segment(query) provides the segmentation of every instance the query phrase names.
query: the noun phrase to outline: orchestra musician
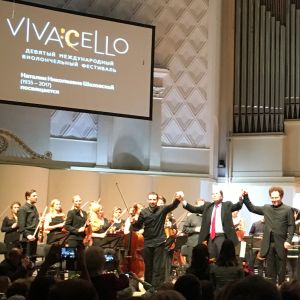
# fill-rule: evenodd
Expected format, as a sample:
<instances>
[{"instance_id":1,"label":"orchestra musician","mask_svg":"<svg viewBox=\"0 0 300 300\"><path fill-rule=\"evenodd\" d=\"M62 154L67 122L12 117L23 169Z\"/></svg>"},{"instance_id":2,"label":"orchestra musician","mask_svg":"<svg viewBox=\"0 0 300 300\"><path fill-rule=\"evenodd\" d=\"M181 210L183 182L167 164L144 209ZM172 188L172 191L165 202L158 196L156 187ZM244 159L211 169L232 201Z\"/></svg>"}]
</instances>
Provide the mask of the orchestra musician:
<instances>
[{"instance_id":1,"label":"orchestra musician","mask_svg":"<svg viewBox=\"0 0 300 300\"><path fill-rule=\"evenodd\" d=\"M1 230L3 232L5 232L4 241L4 242L6 246L6 253L8 254L11 249L19 245L20 234L18 230L18 226L17 221L18 223L17 213L21 205L19 202L13 202L10 206L10 214L4 218L2 223Z\"/></svg>"},{"instance_id":2,"label":"orchestra musician","mask_svg":"<svg viewBox=\"0 0 300 300\"><path fill-rule=\"evenodd\" d=\"M37 247L37 238L34 234L36 233L37 228L39 225L39 215L36 207L36 203L38 199L38 196L36 190L32 189L25 192L25 197L26 203L19 209L17 214L19 231L21 236L21 241L24 253L33 260L35 260L35 258Z\"/></svg>"},{"instance_id":3,"label":"orchestra musician","mask_svg":"<svg viewBox=\"0 0 300 300\"><path fill-rule=\"evenodd\" d=\"M171 205L157 206L158 196L155 192L148 193L148 207L143 209L142 210L137 218L132 217L131 220L133 230L139 230L144 227L144 244L143 255L145 266L145 281L151 284L156 288L161 284L161 273L163 260L162 259L165 247L166 236L164 228L165 221L167 214L176 208L183 199L184 195L182 191L175 194L175 198Z\"/></svg>"},{"instance_id":4,"label":"orchestra musician","mask_svg":"<svg viewBox=\"0 0 300 300\"><path fill-rule=\"evenodd\" d=\"M53 199L50 204L49 208L49 212L46 214L45 219L44 226L44 230L47 234L47 238L46 242L47 244L51 244L58 241L66 236L66 233L62 231L65 224L65 215L62 210L61 201L58 199Z\"/></svg>"},{"instance_id":5,"label":"orchestra musician","mask_svg":"<svg viewBox=\"0 0 300 300\"><path fill-rule=\"evenodd\" d=\"M144 208L142 204L137 203L129 208L129 217L125 220L124 231L123 246L125 251L123 257L121 270L125 272L133 272L138 278L142 278L144 275L144 268L145 270L144 261L142 255L142 251L144 244L143 229L136 231L131 230L131 222L132 218L137 219L142 209Z\"/></svg>"},{"instance_id":6,"label":"orchestra musician","mask_svg":"<svg viewBox=\"0 0 300 300\"><path fill-rule=\"evenodd\" d=\"M103 239L106 237L108 228L110 227L110 225L108 221L104 216L103 208L102 205L97 202L91 202L88 217L89 221L89 225L91 232L91 236L93 243L91 243L95 246L102 246L103 244Z\"/></svg>"},{"instance_id":7,"label":"orchestra musician","mask_svg":"<svg viewBox=\"0 0 300 300\"><path fill-rule=\"evenodd\" d=\"M122 214L122 209L118 207L115 207L113 210L113 214L112 218L109 223L110 223L110 225L109 232L114 234L117 233L123 233L124 231L124 225L125 221L121 218Z\"/></svg>"},{"instance_id":8,"label":"orchestra musician","mask_svg":"<svg viewBox=\"0 0 300 300\"><path fill-rule=\"evenodd\" d=\"M243 219L239 216L239 211L236 211L232 212L232 218L234 227L239 241L242 241L244 237L245 233L245 223Z\"/></svg>"},{"instance_id":9,"label":"orchestra musician","mask_svg":"<svg viewBox=\"0 0 300 300\"><path fill-rule=\"evenodd\" d=\"M199 239L199 235L201 227L202 219L202 214L198 213L188 213L183 225L182 232L187 235L187 240L186 244L181 247L181 254L185 256L186 256L186 261L189 265L191 263L192 251L194 247L198 244ZM205 201L205 200L201 198L197 198L199 199L196 199L195 206L200 206L204 205Z\"/></svg>"},{"instance_id":10,"label":"orchestra musician","mask_svg":"<svg viewBox=\"0 0 300 300\"><path fill-rule=\"evenodd\" d=\"M129 217L125 220L124 227L124 234L126 235L130 233L131 231L131 222L132 218L136 218L137 219L141 211L144 207L142 204L138 203L137 203L132 206L134 207L129 208ZM142 233L143 233L143 229L142 229L137 232Z\"/></svg>"},{"instance_id":11,"label":"orchestra musician","mask_svg":"<svg viewBox=\"0 0 300 300\"><path fill-rule=\"evenodd\" d=\"M83 246L83 240L85 236L85 229L87 226L87 213L83 210L81 209L82 201L82 200L80 195L74 195L72 199L73 207L73 209L69 210L67 214L67 216L64 227L69 233L69 235L67 241L68 246L72 247Z\"/></svg>"}]
</instances>

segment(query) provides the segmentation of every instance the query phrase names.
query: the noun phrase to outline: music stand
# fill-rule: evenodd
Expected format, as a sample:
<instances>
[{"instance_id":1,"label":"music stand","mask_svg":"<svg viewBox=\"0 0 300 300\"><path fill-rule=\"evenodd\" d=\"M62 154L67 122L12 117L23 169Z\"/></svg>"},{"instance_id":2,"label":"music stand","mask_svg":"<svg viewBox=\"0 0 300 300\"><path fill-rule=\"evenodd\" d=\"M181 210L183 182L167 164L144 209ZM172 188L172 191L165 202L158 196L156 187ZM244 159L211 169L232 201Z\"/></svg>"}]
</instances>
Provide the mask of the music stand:
<instances>
[{"instance_id":1,"label":"music stand","mask_svg":"<svg viewBox=\"0 0 300 300\"><path fill-rule=\"evenodd\" d=\"M179 250L180 252L181 247L186 244L187 240L187 235L181 235L183 236L178 236L176 237L175 246L174 250L177 251Z\"/></svg>"}]
</instances>

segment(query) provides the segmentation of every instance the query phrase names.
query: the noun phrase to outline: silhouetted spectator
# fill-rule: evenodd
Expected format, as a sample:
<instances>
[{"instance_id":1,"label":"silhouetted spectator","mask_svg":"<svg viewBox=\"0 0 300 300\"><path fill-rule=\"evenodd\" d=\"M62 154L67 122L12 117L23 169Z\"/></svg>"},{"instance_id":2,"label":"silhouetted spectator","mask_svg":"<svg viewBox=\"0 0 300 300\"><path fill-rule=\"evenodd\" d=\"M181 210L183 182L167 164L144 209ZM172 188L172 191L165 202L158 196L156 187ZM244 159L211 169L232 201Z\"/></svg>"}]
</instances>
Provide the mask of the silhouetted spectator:
<instances>
[{"instance_id":1,"label":"silhouetted spectator","mask_svg":"<svg viewBox=\"0 0 300 300\"><path fill-rule=\"evenodd\" d=\"M300 299L300 285L299 281L294 279L290 282L284 282L281 286L280 291L282 298L282 300L296 300Z\"/></svg>"},{"instance_id":2,"label":"silhouetted spectator","mask_svg":"<svg viewBox=\"0 0 300 300\"><path fill-rule=\"evenodd\" d=\"M85 252L86 263L87 269L89 273L91 281L96 289L100 300L113 300L117 299L117 291L125 289L129 286L129 279L126 275L121 273L117 275L113 272L107 273L103 273L104 267L106 263L103 248L92 246L87 248ZM119 265L117 261L117 256L111 252L112 257L116 264L116 268L115 271L118 272L119 270ZM110 261L110 267L114 264Z\"/></svg>"},{"instance_id":3,"label":"silhouetted spectator","mask_svg":"<svg viewBox=\"0 0 300 300\"><path fill-rule=\"evenodd\" d=\"M150 297L150 300L186 300L186 298L180 293L174 290L163 290L155 293ZM195 297L194 299L196 299Z\"/></svg>"},{"instance_id":4,"label":"silhouetted spectator","mask_svg":"<svg viewBox=\"0 0 300 300\"><path fill-rule=\"evenodd\" d=\"M281 296L276 286L272 283L266 280L260 276L255 275L251 275L234 283L231 283L223 289L219 293L216 298L216 300L264 300L268 299L277 300L281 300Z\"/></svg>"},{"instance_id":5,"label":"silhouetted spectator","mask_svg":"<svg viewBox=\"0 0 300 300\"><path fill-rule=\"evenodd\" d=\"M27 297L30 285L30 281L27 279L18 279L14 281L8 289L7 288L6 297L8 298L15 295L20 295L25 297L25 298Z\"/></svg>"},{"instance_id":6,"label":"silhouetted spectator","mask_svg":"<svg viewBox=\"0 0 300 300\"><path fill-rule=\"evenodd\" d=\"M56 280L51 276L47 276L43 277L38 277L32 282L30 286L28 295L27 300L47 300L48 294L50 289L56 282Z\"/></svg>"},{"instance_id":7,"label":"silhouetted spectator","mask_svg":"<svg viewBox=\"0 0 300 300\"><path fill-rule=\"evenodd\" d=\"M230 282L238 280L244 277L244 271L241 265L238 261L236 256L234 244L231 240L225 239L222 245L220 253L215 265L211 265L211 280L214 286L216 291L218 291L224 286Z\"/></svg>"},{"instance_id":8,"label":"silhouetted spectator","mask_svg":"<svg viewBox=\"0 0 300 300\"><path fill-rule=\"evenodd\" d=\"M214 288L213 283L207 280L200 280L201 283L202 293L203 300L214 300Z\"/></svg>"},{"instance_id":9,"label":"silhouetted spectator","mask_svg":"<svg viewBox=\"0 0 300 300\"><path fill-rule=\"evenodd\" d=\"M208 247L203 244L199 244L193 248L192 255L191 263L190 267L187 268L186 273L188 274L192 274L198 277L199 280L209 280L210 278L210 273L209 256Z\"/></svg>"},{"instance_id":10,"label":"silhouetted spectator","mask_svg":"<svg viewBox=\"0 0 300 300\"><path fill-rule=\"evenodd\" d=\"M75 300L97 300L99 299L96 291L93 285L90 281L81 279L75 279L71 280L67 280L59 282L54 285L50 288L48 296L48 300L66 300L70 299Z\"/></svg>"},{"instance_id":11,"label":"silhouetted spectator","mask_svg":"<svg viewBox=\"0 0 300 300\"><path fill-rule=\"evenodd\" d=\"M3 260L0 264L0 275L8 276L11 280L12 281L13 281L19 278L24 278L31 274L33 270L33 265L29 258L27 256L23 257L22 250L18 248L13 248L8 252L8 257Z\"/></svg>"},{"instance_id":12,"label":"silhouetted spectator","mask_svg":"<svg viewBox=\"0 0 300 300\"><path fill-rule=\"evenodd\" d=\"M202 290L200 281L195 275L191 274L187 274L178 278L174 285L174 290L175 290L182 294L186 299L187 300L202 300Z\"/></svg>"},{"instance_id":13,"label":"silhouetted spectator","mask_svg":"<svg viewBox=\"0 0 300 300\"><path fill-rule=\"evenodd\" d=\"M5 294L8 288L11 285L11 281L9 277L7 276L0 276L0 292L1 294Z\"/></svg>"}]
</instances>

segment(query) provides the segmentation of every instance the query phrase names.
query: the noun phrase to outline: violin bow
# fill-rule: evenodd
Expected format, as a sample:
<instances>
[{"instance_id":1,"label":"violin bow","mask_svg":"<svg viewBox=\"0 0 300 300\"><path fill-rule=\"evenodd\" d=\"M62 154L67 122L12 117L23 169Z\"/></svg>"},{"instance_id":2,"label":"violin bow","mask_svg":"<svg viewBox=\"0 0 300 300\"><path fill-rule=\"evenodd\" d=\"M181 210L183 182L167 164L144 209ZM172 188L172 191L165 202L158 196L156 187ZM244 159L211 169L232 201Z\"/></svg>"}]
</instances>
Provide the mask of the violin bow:
<instances>
[{"instance_id":1,"label":"violin bow","mask_svg":"<svg viewBox=\"0 0 300 300\"><path fill-rule=\"evenodd\" d=\"M43 220L47 211L48 207L47 206L45 207L40 220L39 221L38 225L35 230L33 236L36 236L37 232L38 231L41 224L44 220Z\"/></svg>"},{"instance_id":2,"label":"violin bow","mask_svg":"<svg viewBox=\"0 0 300 300\"><path fill-rule=\"evenodd\" d=\"M125 206L128 213L129 213L129 209L127 205L124 197L119 187L118 182L117 181L115 184L118 190L122 200Z\"/></svg>"},{"instance_id":3,"label":"violin bow","mask_svg":"<svg viewBox=\"0 0 300 300\"><path fill-rule=\"evenodd\" d=\"M10 205L9 205L3 210L5 211L2 211L1 215L0 213L0 219L1 219L3 215L7 212L10 207Z\"/></svg>"}]
</instances>

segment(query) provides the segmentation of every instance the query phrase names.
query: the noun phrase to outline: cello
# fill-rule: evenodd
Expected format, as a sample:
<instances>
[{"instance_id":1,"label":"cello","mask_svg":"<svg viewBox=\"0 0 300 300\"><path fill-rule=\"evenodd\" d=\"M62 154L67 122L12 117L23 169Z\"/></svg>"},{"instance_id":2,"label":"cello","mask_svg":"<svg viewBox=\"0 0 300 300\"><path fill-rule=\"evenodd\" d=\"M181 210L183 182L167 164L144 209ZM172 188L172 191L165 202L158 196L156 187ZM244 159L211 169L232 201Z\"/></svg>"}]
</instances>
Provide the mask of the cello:
<instances>
[{"instance_id":1,"label":"cello","mask_svg":"<svg viewBox=\"0 0 300 300\"><path fill-rule=\"evenodd\" d=\"M144 238L142 234L141 233L130 230L129 234L125 235L124 238L124 248L126 249L127 255L125 256L126 260L124 265L123 263L124 270L135 273L139 278L143 277L144 273L144 261L142 255L142 251L144 243ZM139 208L137 204L135 204L131 210L130 213L130 217L133 218L137 218L140 211Z\"/></svg>"},{"instance_id":2,"label":"cello","mask_svg":"<svg viewBox=\"0 0 300 300\"><path fill-rule=\"evenodd\" d=\"M136 274L139 278L143 277L144 273L144 261L141 253L143 248L144 242L143 234L130 230L128 234L124 234L123 242L123 246L125 251L123 258L120 265L122 272L132 272ZM118 183L116 183L117 188L120 194L124 204L129 214L129 220L132 218L137 218L141 208L140 204L136 204L129 210L128 207L121 191L119 188Z\"/></svg>"}]
</instances>

